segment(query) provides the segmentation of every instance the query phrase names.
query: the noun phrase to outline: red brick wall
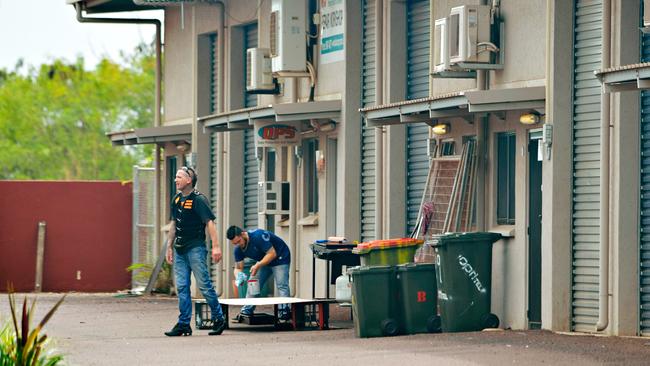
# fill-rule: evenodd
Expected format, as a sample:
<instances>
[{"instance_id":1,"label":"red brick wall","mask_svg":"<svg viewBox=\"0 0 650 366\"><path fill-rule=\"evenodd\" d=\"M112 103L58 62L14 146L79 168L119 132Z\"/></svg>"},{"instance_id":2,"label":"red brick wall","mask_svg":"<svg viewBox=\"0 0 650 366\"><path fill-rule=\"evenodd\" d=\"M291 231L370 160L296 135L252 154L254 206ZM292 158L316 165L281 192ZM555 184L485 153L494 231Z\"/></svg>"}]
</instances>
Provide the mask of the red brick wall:
<instances>
[{"instance_id":1,"label":"red brick wall","mask_svg":"<svg viewBox=\"0 0 650 366\"><path fill-rule=\"evenodd\" d=\"M132 183L87 181L69 182L47 181L0 181L0 292L6 292L6 281L11 281L17 291L34 291L38 221L46 221L46 228L42 291L78 291L83 292L112 291L130 288L130 274L124 269L131 264L132 208Z\"/></svg>"}]
</instances>

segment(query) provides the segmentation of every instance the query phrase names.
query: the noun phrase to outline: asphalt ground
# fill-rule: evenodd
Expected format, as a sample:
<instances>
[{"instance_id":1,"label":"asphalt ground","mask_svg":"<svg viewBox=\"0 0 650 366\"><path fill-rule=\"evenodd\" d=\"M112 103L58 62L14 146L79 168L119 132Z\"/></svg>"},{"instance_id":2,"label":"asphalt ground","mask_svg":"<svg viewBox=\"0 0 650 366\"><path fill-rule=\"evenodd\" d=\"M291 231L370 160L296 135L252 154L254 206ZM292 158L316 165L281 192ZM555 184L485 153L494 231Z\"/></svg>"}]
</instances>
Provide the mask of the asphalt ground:
<instances>
[{"instance_id":1,"label":"asphalt ground","mask_svg":"<svg viewBox=\"0 0 650 366\"><path fill-rule=\"evenodd\" d=\"M194 330L193 336L172 338L162 335L174 325L177 315L177 298L165 296L141 297L127 297L117 294L70 294L45 328L46 334L55 340L57 350L64 354L68 365L325 365L329 366L366 365L380 366L446 365L495 365L514 364L537 365L650 365L650 338L629 337L610 337L574 334L561 334L545 331L518 331L506 330L460 333L423 334L385 338L356 338L350 317L350 309L332 305L332 325L338 329L298 331L276 331L273 327L263 326L234 325L220 336L208 336L208 330ZM61 294L38 294L36 313L32 323L38 322ZM0 294L0 319L9 320L9 307L6 294ZM17 294L17 300L21 305L24 294Z\"/></svg>"}]
</instances>

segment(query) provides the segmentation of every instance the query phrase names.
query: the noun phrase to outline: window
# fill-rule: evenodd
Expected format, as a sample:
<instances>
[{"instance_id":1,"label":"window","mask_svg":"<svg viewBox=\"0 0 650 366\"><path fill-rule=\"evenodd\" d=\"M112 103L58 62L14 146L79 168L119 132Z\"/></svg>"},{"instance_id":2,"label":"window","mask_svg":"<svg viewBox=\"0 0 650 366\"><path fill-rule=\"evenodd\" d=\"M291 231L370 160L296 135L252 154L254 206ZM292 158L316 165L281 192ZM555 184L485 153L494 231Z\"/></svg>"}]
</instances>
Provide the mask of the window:
<instances>
[{"instance_id":1,"label":"window","mask_svg":"<svg viewBox=\"0 0 650 366\"><path fill-rule=\"evenodd\" d=\"M441 152L440 156L453 156L455 153L455 143L453 139L449 139L451 140L442 140L441 143Z\"/></svg>"},{"instance_id":2,"label":"window","mask_svg":"<svg viewBox=\"0 0 650 366\"><path fill-rule=\"evenodd\" d=\"M498 133L497 138L497 182L496 186L497 190L497 224L502 224L511 225L515 223L515 168L516 146L516 136L514 132Z\"/></svg>"},{"instance_id":3,"label":"window","mask_svg":"<svg viewBox=\"0 0 650 366\"><path fill-rule=\"evenodd\" d=\"M305 194L306 208L308 213L314 213L318 212L318 183L317 170L316 153L318 150L318 140L314 138L303 141L303 169L305 180Z\"/></svg>"}]
</instances>

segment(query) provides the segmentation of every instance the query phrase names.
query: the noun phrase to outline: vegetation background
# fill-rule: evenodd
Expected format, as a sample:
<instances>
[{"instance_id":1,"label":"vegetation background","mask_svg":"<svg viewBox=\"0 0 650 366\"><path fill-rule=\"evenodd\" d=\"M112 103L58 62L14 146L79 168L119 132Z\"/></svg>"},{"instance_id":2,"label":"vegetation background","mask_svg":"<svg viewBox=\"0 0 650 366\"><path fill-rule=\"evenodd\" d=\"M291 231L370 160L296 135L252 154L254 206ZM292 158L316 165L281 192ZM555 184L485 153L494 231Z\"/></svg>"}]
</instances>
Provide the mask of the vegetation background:
<instances>
[{"instance_id":1,"label":"vegetation background","mask_svg":"<svg viewBox=\"0 0 650 366\"><path fill-rule=\"evenodd\" d=\"M114 148L105 133L115 131L152 126L154 113L155 59L152 45L141 44L131 54L121 53L121 60L104 59L92 70L86 69L83 58L79 58L73 63L58 59L50 63L34 67L25 65L20 60L13 70L0 69L0 179L73 180L131 180L133 165L150 166L152 158L152 145L137 145Z\"/></svg>"}]
</instances>

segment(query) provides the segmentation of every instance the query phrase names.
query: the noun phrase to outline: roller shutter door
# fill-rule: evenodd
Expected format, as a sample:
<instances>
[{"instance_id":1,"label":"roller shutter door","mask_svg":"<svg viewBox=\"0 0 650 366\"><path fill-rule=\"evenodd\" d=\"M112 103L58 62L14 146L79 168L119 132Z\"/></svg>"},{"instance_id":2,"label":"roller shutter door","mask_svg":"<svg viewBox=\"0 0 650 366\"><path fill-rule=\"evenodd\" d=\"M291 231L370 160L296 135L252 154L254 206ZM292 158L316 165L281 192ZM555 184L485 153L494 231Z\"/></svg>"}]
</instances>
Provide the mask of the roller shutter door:
<instances>
[{"instance_id":1,"label":"roller shutter door","mask_svg":"<svg viewBox=\"0 0 650 366\"><path fill-rule=\"evenodd\" d=\"M361 241L368 241L376 238L376 224L375 209L376 200L375 189L376 176L375 171L375 128L367 128L362 120L361 154ZM363 6L362 69L362 107L376 104L375 92L376 74L376 42L375 25L376 19L375 0L363 0Z\"/></svg>"},{"instance_id":2,"label":"roller shutter door","mask_svg":"<svg viewBox=\"0 0 650 366\"><path fill-rule=\"evenodd\" d=\"M429 67L430 45L430 0L425 0L408 0L407 21L407 100L429 97ZM428 172L429 164L427 153L427 143L429 127L422 123L407 125L406 157L407 161L406 196L406 214L407 230L406 235L410 234L415 225Z\"/></svg>"},{"instance_id":3,"label":"roller shutter door","mask_svg":"<svg viewBox=\"0 0 650 366\"><path fill-rule=\"evenodd\" d=\"M599 164L600 144L599 140L600 110L600 85L593 72L601 67L601 51L602 5L601 1L587 0L577 0L575 4L574 35L573 98L573 159L572 260L572 328L576 331L593 331L598 319L599 257Z\"/></svg>"}]
</instances>

